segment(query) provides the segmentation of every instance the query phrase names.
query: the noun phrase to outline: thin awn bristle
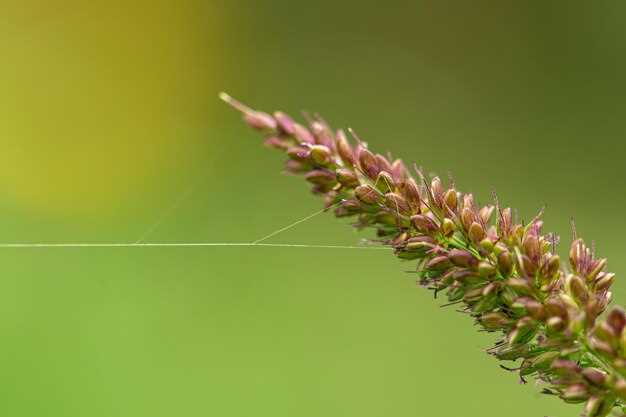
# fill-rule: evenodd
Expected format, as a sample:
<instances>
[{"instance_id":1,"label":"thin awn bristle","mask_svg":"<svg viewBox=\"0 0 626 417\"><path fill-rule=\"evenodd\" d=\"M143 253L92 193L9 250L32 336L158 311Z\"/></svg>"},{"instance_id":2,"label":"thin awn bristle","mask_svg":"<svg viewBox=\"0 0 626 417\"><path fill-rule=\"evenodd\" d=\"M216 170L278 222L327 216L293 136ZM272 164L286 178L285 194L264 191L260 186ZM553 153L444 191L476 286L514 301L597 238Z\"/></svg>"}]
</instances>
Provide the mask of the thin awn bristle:
<instances>
[{"instance_id":1,"label":"thin awn bristle","mask_svg":"<svg viewBox=\"0 0 626 417\"><path fill-rule=\"evenodd\" d=\"M237 110L243 113L250 113L254 111L226 93L224 92L220 92L219 94L219 98Z\"/></svg>"}]
</instances>

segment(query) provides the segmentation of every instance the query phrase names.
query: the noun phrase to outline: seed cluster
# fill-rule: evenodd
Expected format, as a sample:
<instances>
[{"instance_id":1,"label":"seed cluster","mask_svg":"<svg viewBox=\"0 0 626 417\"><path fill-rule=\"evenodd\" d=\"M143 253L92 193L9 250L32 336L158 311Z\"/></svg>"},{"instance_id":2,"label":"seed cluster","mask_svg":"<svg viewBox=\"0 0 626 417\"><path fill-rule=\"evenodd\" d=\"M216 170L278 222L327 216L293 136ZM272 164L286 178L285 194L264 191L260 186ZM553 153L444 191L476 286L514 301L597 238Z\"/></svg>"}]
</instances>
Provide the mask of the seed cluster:
<instances>
[{"instance_id":1,"label":"seed cluster","mask_svg":"<svg viewBox=\"0 0 626 417\"><path fill-rule=\"evenodd\" d=\"M544 393L558 396L568 403L584 403L584 417L606 416L613 410L626 414L626 315L620 307L612 308L604 319L600 318L611 299L610 287L615 275L606 271L606 259L596 259L594 252L580 238L573 241L569 254L569 267L565 267L556 253L557 237L542 234L541 214L525 225L516 223L511 208L501 208L496 200L493 205L479 206L471 194L461 194L451 185L447 186L437 177L428 179L416 168L417 182L403 162L373 153L354 135L357 143L351 146L343 130L334 131L321 117L312 118L305 127L281 111L271 115L251 109L222 93L222 99L243 113L246 122L266 135L265 144L287 153L286 171L301 175L312 185L312 192L324 196L326 207L333 208L337 217L355 217L355 227L374 227L382 244L392 247L398 258L417 261L418 282L438 294L444 291L450 304L460 304L484 331L501 333L502 337L488 352L502 361L519 361L520 380L532 375L544 384Z\"/></svg>"}]
</instances>

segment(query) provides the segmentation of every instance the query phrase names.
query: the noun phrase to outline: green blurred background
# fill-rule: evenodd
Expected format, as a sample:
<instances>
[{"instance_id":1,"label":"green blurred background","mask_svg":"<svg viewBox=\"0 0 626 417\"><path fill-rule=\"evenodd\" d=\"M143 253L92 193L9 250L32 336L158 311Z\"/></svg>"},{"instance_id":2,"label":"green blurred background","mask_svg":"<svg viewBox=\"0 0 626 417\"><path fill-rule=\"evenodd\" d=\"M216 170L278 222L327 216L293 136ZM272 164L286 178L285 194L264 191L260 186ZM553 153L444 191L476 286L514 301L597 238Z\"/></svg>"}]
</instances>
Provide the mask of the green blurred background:
<instances>
[{"instance_id":1,"label":"green blurred background","mask_svg":"<svg viewBox=\"0 0 626 417\"><path fill-rule=\"evenodd\" d=\"M475 192L484 202L495 189L501 201L518 208L521 217L530 218L545 204L547 228L570 242L569 218L575 217L580 234L593 241L618 276L625 275L624 240L625 167L626 3L619 1L571 2L430 1L396 2L191 1L59 1L4 1L0 18L0 228L3 242L133 242L141 237L158 242L240 242L254 240L319 209L320 204L297 178L280 175L281 157L260 145L260 139L215 97L223 89L258 108L319 111L337 126L353 126L375 149L391 151L446 177L451 171L460 189ZM476 332L468 318L441 308L403 272L413 266L400 263L384 252L316 249L206 248L2 249L0 253L0 414L8 416L440 416L575 416L580 409L538 394L532 383L520 388L516 375L504 372L481 350L494 340ZM271 239L275 243L353 244L366 237L325 214ZM616 282L616 302L626 303L626 281Z\"/></svg>"}]
</instances>

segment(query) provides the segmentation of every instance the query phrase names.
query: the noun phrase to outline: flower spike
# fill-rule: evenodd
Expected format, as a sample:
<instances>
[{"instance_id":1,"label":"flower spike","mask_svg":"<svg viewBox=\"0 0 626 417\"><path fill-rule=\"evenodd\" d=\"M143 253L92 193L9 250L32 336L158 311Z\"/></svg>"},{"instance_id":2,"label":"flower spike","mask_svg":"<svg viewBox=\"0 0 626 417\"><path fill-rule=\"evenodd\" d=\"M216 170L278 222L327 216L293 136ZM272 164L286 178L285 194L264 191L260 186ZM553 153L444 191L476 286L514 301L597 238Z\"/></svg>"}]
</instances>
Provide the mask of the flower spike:
<instances>
[{"instance_id":1,"label":"flower spike","mask_svg":"<svg viewBox=\"0 0 626 417\"><path fill-rule=\"evenodd\" d=\"M336 217L357 217L355 226L375 228L382 244L391 247L398 258L417 262L418 283L438 294L445 292L449 305L462 304L483 331L499 333L500 339L488 352L501 361L519 361L518 367L503 367L518 372L521 380L532 377L544 383L543 393L558 396L567 403L583 403L585 417L604 417L614 410L626 412L626 312L615 306L601 318L612 297L610 289L615 275L606 271L607 261L601 258L578 237L572 221L573 241L569 253L569 271L556 253L557 238L551 234L542 234L541 212L528 225L518 224L511 208L502 208L496 197L494 205L480 207L471 194L461 194L452 183L447 185L438 177L428 179L415 165L419 177L417 182L402 162L371 152L351 128L347 130L358 143L352 146L342 130L335 131L318 116L308 121L308 126L300 125L284 112L270 114L254 110L222 92L219 97L242 114L247 124L265 134L267 144L287 154L289 172L303 174L315 193L323 196L327 207L335 206Z\"/></svg>"}]
</instances>

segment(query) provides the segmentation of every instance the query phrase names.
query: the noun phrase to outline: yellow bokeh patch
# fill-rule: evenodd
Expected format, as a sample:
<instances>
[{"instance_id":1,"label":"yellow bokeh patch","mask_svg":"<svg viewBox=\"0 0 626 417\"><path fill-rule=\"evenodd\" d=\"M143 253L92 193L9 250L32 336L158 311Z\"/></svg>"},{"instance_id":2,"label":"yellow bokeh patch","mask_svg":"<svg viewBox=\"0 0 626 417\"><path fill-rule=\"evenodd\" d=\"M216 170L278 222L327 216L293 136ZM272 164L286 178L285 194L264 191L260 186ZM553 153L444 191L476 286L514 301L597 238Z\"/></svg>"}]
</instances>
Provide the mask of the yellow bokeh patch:
<instances>
[{"instance_id":1,"label":"yellow bokeh patch","mask_svg":"<svg viewBox=\"0 0 626 417\"><path fill-rule=\"evenodd\" d=\"M75 1L56 5L52 2L21 3L3 7L1 23L4 29L0 44L3 61L0 67L0 179L1 199L47 211L93 211L136 194L174 169L184 168L193 155L191 139L181 135L189 126L200 123L211 85L211 48L204 41L215 28L205 24L203 17L210 15L205 4L201 14L195 1L144 1L128 3Z\"/></svg>"}]
</instances>

